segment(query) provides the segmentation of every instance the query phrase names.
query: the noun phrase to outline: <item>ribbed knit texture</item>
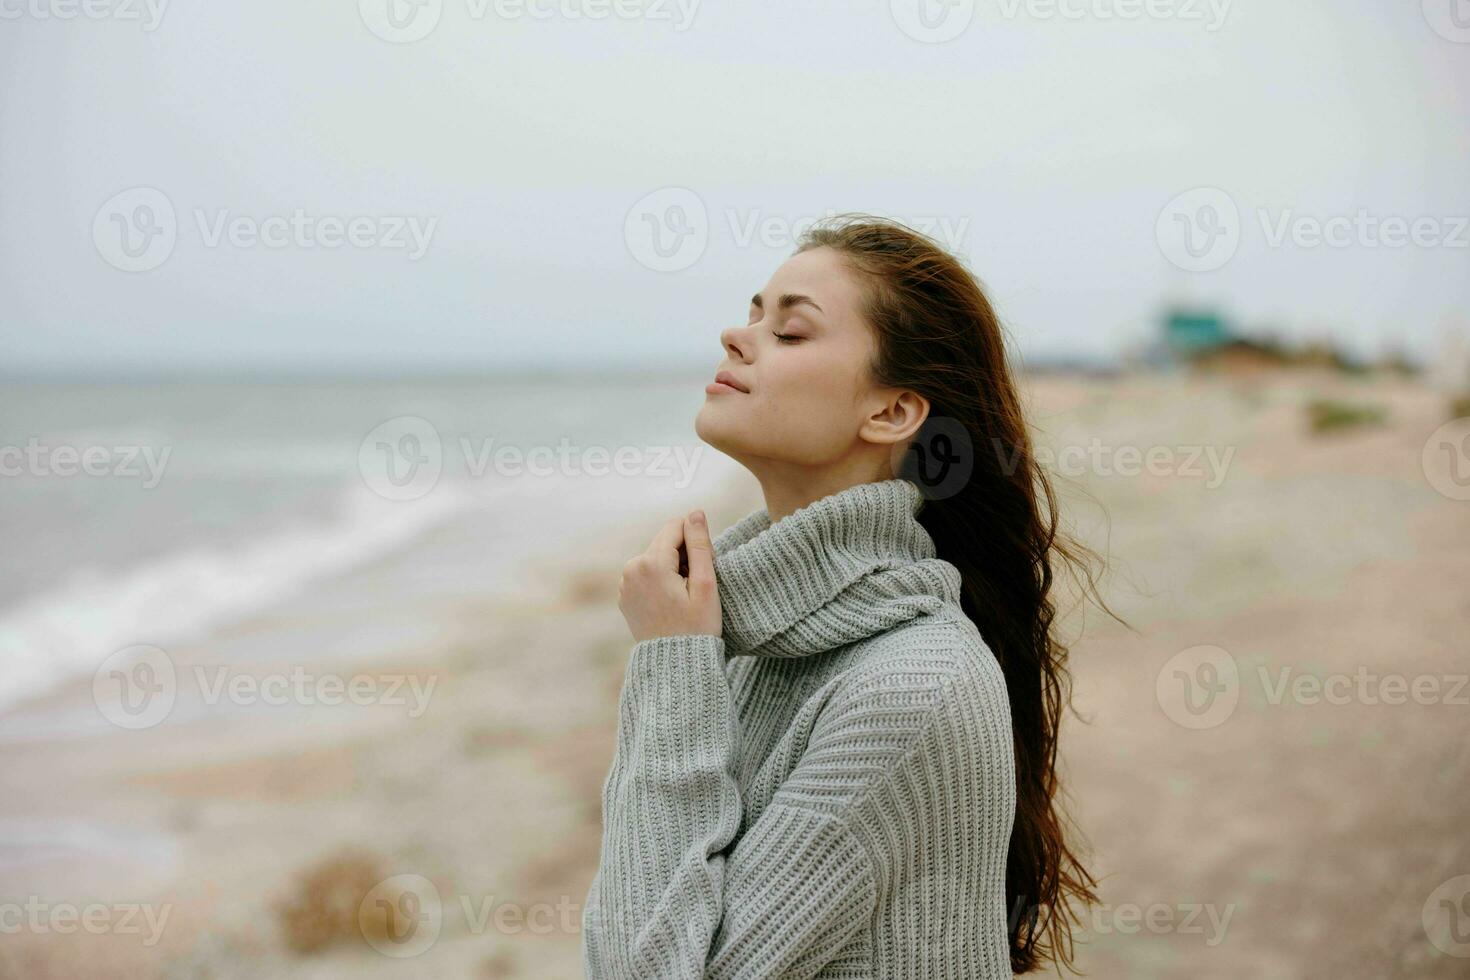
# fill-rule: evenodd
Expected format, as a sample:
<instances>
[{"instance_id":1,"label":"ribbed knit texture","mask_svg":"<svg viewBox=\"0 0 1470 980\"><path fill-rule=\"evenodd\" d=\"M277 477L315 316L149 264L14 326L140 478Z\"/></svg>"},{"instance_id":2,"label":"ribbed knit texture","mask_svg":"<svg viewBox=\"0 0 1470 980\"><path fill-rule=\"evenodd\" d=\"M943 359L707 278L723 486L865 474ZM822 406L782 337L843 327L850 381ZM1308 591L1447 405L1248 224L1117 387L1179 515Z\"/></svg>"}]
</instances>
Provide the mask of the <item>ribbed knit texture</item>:
<instances>
[{"instance_id":1,"label":"ribbed knit texture","mask_svg":"<svg viewBox=\"0 0 1470 980\"><path fill-rule=\"evenodd\" d=\"M1011 723L1004 675L960 605L960 576L954 565L937 558L933 540L916 518L924 499L911 481L895 479L848 487L772 523L764 509L753 512L714 538L715 568L723 611L722 635L671 635L634 643L624 678L613 763L602 788L603 828L600 863L583 910L583 957L586 976L598 980L806 978L969 980L1010 977L1004 879L1016 798Z\"/></svg>"}]
</instances>

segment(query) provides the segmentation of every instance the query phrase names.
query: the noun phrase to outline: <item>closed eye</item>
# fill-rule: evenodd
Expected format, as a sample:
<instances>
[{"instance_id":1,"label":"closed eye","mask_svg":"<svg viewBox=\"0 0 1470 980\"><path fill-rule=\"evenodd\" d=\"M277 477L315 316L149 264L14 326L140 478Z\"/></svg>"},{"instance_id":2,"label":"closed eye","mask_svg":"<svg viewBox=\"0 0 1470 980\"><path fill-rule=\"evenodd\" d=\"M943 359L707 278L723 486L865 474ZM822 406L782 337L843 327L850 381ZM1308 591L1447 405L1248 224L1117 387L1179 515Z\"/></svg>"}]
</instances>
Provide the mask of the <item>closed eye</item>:
<instances>
[{"instance_id":1,"label":"closed eye","mask_svg":"<svg viewBox=\"0 0 1470 980\"><path fill-rule=\"evenodd\" d=\"M777 338L778 342L783 343L796 343L805 338L795 335L777 333L773 332L773 336Z\"/></svg>"}]
</instances>

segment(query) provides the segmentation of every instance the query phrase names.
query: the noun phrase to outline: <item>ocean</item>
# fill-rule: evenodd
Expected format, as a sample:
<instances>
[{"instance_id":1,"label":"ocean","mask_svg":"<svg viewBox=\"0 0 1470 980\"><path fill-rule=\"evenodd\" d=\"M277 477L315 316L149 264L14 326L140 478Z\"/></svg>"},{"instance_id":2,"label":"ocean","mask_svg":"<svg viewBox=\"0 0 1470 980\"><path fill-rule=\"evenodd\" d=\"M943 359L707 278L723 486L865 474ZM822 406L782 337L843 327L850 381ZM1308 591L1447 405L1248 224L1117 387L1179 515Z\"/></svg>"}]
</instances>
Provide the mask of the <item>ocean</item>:
<instances>
[{"instance_id":1,"label":"ocean","mask_svg":"<svg viewBox=\"0 0 1470 980\"><path fill-rule=\"evenodd\" d=\"M704 379L577 379L170 381L119 384L8 381L0 389L0 711L94 669L113 652L134 645L190 642L296 595L307 585L406 549L433 529L441 542L427 590L514 590L522 557L575 544L578 536L660 508L674 508L733 471L734 463L698 441L692 423L703 398Z\"/></svg>"}]
</instances>

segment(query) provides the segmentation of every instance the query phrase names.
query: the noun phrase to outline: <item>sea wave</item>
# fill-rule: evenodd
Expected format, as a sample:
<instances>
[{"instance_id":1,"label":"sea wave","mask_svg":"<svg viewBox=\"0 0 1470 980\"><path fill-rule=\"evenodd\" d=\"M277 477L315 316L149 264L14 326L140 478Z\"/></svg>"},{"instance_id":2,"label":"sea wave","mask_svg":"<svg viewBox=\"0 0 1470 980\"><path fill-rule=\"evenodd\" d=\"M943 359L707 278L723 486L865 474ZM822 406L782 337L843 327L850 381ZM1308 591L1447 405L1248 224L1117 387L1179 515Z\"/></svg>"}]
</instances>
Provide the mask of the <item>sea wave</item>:
<instances>
[{"instance_id":1,"label":"sea wave","mask_svg":"<svg viewBox=\"0 0 1470 980\"><path fill-rule=\"evenodd\" d=\"M0 710L44 692L69 677L90 673L115 650L141 643L160 645L191 640L291 595L302 583L343 571L403 545L464 507L470 496L452 484L441 484L433 493L412 502L386 501L360 485L344 489L331 520L314 524L301 521L228 548L192 549L167 555L119 572L105 573L94 570L76 574L67 583L0 611Z\"/></svg>"}]
</instances>

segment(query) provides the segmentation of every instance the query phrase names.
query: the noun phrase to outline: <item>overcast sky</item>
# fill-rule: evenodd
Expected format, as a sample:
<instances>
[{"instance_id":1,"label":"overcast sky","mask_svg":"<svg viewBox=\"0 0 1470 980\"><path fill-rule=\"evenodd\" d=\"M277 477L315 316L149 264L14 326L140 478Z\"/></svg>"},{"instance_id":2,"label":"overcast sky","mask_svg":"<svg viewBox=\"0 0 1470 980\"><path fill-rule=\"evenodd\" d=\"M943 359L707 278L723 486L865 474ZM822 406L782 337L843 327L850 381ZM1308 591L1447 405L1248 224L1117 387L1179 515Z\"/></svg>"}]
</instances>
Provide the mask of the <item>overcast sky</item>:
<instances>
[{"instance_id":1,"label":"overcast sky","mask_svg":"<svg viewBox=\"0 0 1470 980\"><path fill-rule=\"evenodd\" d=\"M910 219L952 243L987 285L1027 356L1108 357L1143 334L1167 295L1221 305L1240 325L1335 337L1363 354L1397 342L1427 353L1447 320L1470 312L1470 18L1460 29L1447 0L1060 0L991 0L915 9L916 0L788 0L708 5L691 0L256 0L240 4L145 0L0 0L0 370L152 372L200 369L401 370L707 365L719 356L718 330L746 318L748 298L792 249L792 226L833 211L859 210Z\"/></svg>"}]
</instances>

